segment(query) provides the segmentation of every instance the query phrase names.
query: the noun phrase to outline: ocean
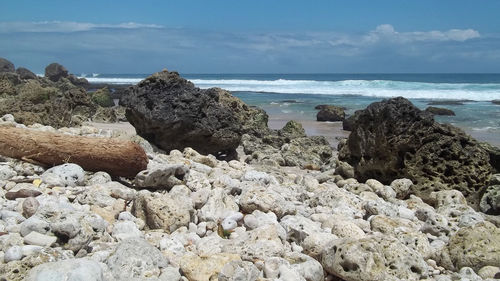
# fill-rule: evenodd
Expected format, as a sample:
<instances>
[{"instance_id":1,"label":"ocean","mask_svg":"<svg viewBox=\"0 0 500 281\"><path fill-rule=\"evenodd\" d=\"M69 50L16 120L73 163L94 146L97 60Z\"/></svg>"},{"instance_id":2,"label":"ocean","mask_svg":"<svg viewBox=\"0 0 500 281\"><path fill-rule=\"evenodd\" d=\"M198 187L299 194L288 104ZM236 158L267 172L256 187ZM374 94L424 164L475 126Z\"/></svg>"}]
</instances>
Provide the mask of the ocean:
<instances>
[{"instance_id":1,"label":"ocean","mask_svg":"<svg viewBox=\"0 0 500 281\"><path fill-rule=\"evenodd\" d=\"M345 107L348 115L352 114L357 110L362 109L371 103L387 98L401 96L409 99L419 108L424 109L434 102L445 102L437 106L453 110L457 116L435 116L438 122L451 124L460 127L477 139L489 142L500 147L500 106L491 102L500 99L500 74L184 74L180 75L202 88L219 87L230 91L248 104L262 107L272 118L287 120L315 120L317 112L314 107L320 104L331 104ZM125 84L135 84L149 75L143 74L95 74L89 75L81 74L92 83Z\"/></svg>"}]
</instances>

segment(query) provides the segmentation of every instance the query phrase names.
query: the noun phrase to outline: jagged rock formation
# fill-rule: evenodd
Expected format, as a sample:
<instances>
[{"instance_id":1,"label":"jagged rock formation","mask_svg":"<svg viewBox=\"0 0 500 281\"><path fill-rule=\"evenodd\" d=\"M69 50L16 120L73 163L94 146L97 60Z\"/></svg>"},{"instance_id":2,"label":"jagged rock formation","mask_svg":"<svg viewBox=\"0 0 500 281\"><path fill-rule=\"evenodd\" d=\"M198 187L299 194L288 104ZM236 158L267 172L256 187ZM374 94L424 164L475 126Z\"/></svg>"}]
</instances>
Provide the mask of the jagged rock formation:
<instances>
[{"instance_id":1,"label":"jagged rock formation","mask_svg":"<svg viewBox=\"0 0 500 281\"><path fill-rule=\"evenodd\" d=\"M342 121L345 119L345 115L344 108L336 106L330 105L320 105L315 107L315 108L320 110L317 114L317 121Z\"/></svg>"},{"instance_id":2,"label":"jagged rock formation","mask_svg":"<svg viewBox=\"0 0 500 281\"><path fill-rule=\"evenodd\" d=\"M259 133L267 130L267 116L264 112L248 106L240 100L232 95L227 91L217 88L203 90L196 87L190 82L180 77L178 73L165 70L154 74L125 91L120 103L128 108L126 114L127 118L141 136L164 150L181 149L185 147L192 147L204 154L223 155L234 155L236 149L240 142L241 136L247 132Z\"/></svg>"},{"instance_id":3,"label":"jagged rock formation","mask_svg":"<svg viewBox=\"0 0 500 281\"><path fill-rule=\"evenodd\" d=\"M472 206L477 207L492 170L489 154L481 147L479 143L461 130L450 125L440 124L434 121L431 114L420 110L404 98L395 98L371 104L364 110L355 113L353 128L345 146L340 149L339 158L354 166L356 177L362 181L371 178L376 178L385 183L389 183L395 179L404 177L409 178L415 183L413 192L426 199L432 191L452 189L460 190L467 198Z\"/></svg>"},{"instance_id":4,"label":"jagged rock formation","mask_svg":"<svg viewBox=\"0 0 500 281\"><path fill-rule=\"evenodd\" d=\"M12 67L2 67L9 70L9 72L0 72L0 115L11 114L20 122L27 124L39 123L56 127L73 126L78 125L83 121L89 120L96 113L97 106L83 88L74 83L81 84L89 83L84 79L78 79L73 75L69 75L64 67L58 64L52 64L47 67L46 72L47 78L43 77L38 77L30 71L24 68L19 68L14 72L14 65L2 58L2 65L7 66L12 65Z\"/></svg>"}]
</instances>

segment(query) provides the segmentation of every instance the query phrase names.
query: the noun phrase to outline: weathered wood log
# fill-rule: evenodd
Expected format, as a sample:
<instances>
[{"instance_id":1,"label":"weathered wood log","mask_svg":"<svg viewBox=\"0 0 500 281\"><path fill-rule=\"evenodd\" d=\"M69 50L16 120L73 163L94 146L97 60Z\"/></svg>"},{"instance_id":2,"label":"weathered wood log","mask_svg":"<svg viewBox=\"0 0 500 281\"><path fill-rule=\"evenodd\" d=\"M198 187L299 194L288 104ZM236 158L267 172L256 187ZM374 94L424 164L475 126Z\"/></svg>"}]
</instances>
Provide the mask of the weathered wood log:
<instances>
[{"instance_id":1,"label":"weathered wood log","mask_svg":"<svg viewBox=\"0 0 500 281\"><path fill-rule=\"evenodd\" d=\"M42 164L48 166L53 166L65 163L74 163L80 165L84 170L91 171L104 171L114 176L133 177L139 172L147 168L148 159L144 151L138 144L128 141L110 138L104 138L66 135L62 134L38 131L27 129L11 127L0 127L0 154L9 157Z\"/></svg>"}]
</instances>

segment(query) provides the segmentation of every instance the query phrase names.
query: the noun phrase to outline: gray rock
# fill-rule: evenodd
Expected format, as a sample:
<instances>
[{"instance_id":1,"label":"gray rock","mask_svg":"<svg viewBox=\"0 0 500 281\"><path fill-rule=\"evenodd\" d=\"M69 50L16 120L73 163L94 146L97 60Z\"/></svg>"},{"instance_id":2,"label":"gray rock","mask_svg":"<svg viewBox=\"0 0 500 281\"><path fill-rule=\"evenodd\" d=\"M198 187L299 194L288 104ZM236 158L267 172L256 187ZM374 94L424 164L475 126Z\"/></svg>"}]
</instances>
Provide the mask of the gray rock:
<instances>
[{"instance_id":1,"label":"gray rock","mask_svg":"<svg viewBox=\"0 0 500 281\"><path fill-rule=\"evenodd\" d=\"M264 260L268 257L277 256L281 256L284 254L285 250L284 246L280 239L278 226L274 225L265 225L253 230L239 233L238 237L231 239L223 246L222 251L224 253L232 253L240 255L242 260L251 261L258 259Z\"/></svg>"},{"instance_id":2,"label":"gray rock","mask_svg":"<svg viewBox=\"0 0 500 281\"><path fill-rule=\"evenodd\" d=\"M239 211L238 205L236 203L233 197L227 194L225 190L221 188L216 188L211 190L208 197L208 200L200 210L198 213L199 219L202 221L212 221L216 222L220 219L223 219L232 213Z\"/></svg>"},{"instance_id":3,"label":"gray rock","mask_svg":"<svg viewBox=\"0 0 500 281\"><path fill-rule=\"evenodd\" d=\"M23 213L24 217L28 218L35 214L38 209L39 205L40 205L38 201L35 197L29 197L24 200L22 205Z\"/></svg>"},{"instance_id":4,"label":"gray rock","mask_svg":"<svg viewBox=\"0 0 500 281\"><path fill-rule=\"evenodd\" d=\"M480 206L480 210L485 213L491 215L500 215L500 184L496 184L498 185L493 185L489 186L484 194L481 199Z\"/></svg>"},{"instance_id":5,"label":"gray rock","mask_svg":"<svg viewBox=\"0 0 500 281\"><path fill-rule=\"evenodd\" d=\"M118 241L122 241L126 239L133 238L141 238L144 236L137 226L133 221L118 221L113 225L112 236L113 237Z\"/></svg>"},{"instance_id":6,"label":"gray rock","mask_svg":"<svg viewBox=\"0 0 500 281\"><path fill-rule=\"evenodd\" d=\"M31 216L31 217L27 219L23 222L21 224L20 234L23 236L27 235L33 231L44 234L51 230L50 229L49 222L46 221L37 216Z\"/></svg>"},{"instance_id":7,"label":"gray rock","mask_svg":"<svg viewBox=\"0 0 500 281\"><path fill-rule=\"evenodd\" d=\"M21 260L23 256L22 253L22 247L20 246L12 246L5 251L4 258L4 262L7 263L11 261Z\"/></svg>"},{"instance_id":8,"label":"gray rock","mask_svg":"<svg viewBox=\"0 0 500 281\"><path fill-rule=\"evenodd\" d=\"M164 165L157 167L147 169L138 173L134 181L135 185L142 188L148 188L163 189L170 190L174 185L182 184L182 180L187 173L189 172L189 168L182 164L173 164L169 165Z\"/></svg>"},{"instance_id":9,"label":"gray rock","mask_svg":"<svg viewBox=\"0 0 500 281\"><path fill-rule=\"evenodd\" d=\"M320 110L317 114L316 119L317 117L317 121L342 121L345 119L345 115L344 108L336 106L330 105L325 105L318 109L320 109Z\"/></svg>"},{"instance_id":10,"label":"gray rock","mask_svg":"<svg viewBox=\"0 0 500 281\"><path fill-rule=\"evenodd\" d=\"M15 70L14 64L9 61L8 60L4 58L0 58L0 73L3 72L14 72Z\"/></svg>"},{"instance_id":11,"label":"gray rock","mask_svg":"<svg viewBox=\"0 0 500 281\"><path fill-rule=\"evenodd\" d=\"M174 199L168 194L151 193L146 191L142 191L138 193L132 207L132 214L138 218L142 219L146 224L149 229L163 229L170 233L183 226L188 226L191 216L191 212L194 212L191 201L187 202L181 198Z\"/></svg>"},{"instance_id":12,"label":"gray rock","mask_svg":"<svg viewBox=\"0 0 500 281\"><path fill-rule=\"evenodd\" d=\"M253 186L243 192L240 199L240 206L243 211L247 213L251 213L256 210L259 210L263 212L267 212L270 211L276 214L280 218L288 214L294 214L296 210L292 204L288 201L279 193L275 191L262 186Z\"/></svg>"},{"instance_id":13,"label":"gray rock","mask_svg":"<svg viewBox=\"0 0 500 281\"><path fill-rule=\"evenodd\" d=\"M278 184L278 181L272 176L264 172L262 172L254 170L250 170L246 172L245 173L241 178L242 181L250 181L257 182L261 183L265 185L274 184Z\"/></svg>"},{"instance_id":14,"label":"gray rock","mask_svg":"<svg viewBox=\"0 0 500 281\"><path fill-rule=\"evenodd\" d=\"M167 268L169 263L159 250L142 239L135 238L125 240L119 243L109 257L106 262L112 274L116 280L155 280L161 275L161 270Z\"/></svg>"},{"instance_id":15,"label":"gray rock","mask_svg":"<svg viewBox=\"0 0 500 281\"><path fill-rule=\"evenodd\" d=\"M224 265L218 276L218 281L253 281L258 279L260 272L256 266L252 262L246 261L232 261Z\"/></svg>"},{"instance_id":16,"label":"gray rock","mask_svg":"<svg viewBox=\"0 0 500 281\"><path fill-rule=\"evenodd\" d=\"M16 72L22 80L23 79L35 79L37 78L36 74L29 70L29 69L22 67L18 67L16 70Z\"/></svg>"},{"instance_id":17,"label":"gray rock","mask_svg":"<svg viewBox=\"0 0 500 281\"><path fill-rule=\"evenodd\" d=\"M88 180L86 185L104 184L109 182L112 180L110 175L109 174L105 172L100 171L95 173L94 173L89 180Z\"/></svg>"},{"instance_id":18,"label":"gray rock","mask_svg":"<svg viewBox=\"0 0 500 281\"><path fill-rule=\"evenodd\" d=\"M11 167L7 165L4 165L0 164L0 180L7 180L17 175L16 171Z\"/></svg>"},{"instance_id":19,"label":"gray rock","mask_svg":"<svg viewBox=\"0 0 500 281\"><path fill-rule=\"evenodd\" d=\"M45 263L37 266L30 270L25 280L28 281L64 281L68 280L89 281L105 281L103 269L99 263L89 259L71 259L69 260L62 260L57 262Z\"/></svg>"},{"instance_id":20,"label":"gray rock","mask_svg":"<svg viewBox=\"0 0 500 281\"><path fill-rule=\"evenodd\" d=\"M422 256L417 252L408 248L397 240L397 239L385 236L372 236L357 240L351 239L343 239L335 242L323 252L321 263L326 271L343 279L348 280L417 280L428 276L428 267Z\"/></svg>"},{"instance_id":21,"label":"gray rock","mask_svg":"<svg viewBox=\"0 0 500 281\"><path fill-rule=\"evenodd\" d=\"M406 198L410 193L413 182L409 179L401 178L403 179L396 179L389 184L396 193L396 198L401 199L406 199Z\"/></svg>"},{"instance_id":22,"label":"gray rock","mask_svg":"<svg viewBox=\"0 0 500 281\"><path fill-rule=\"evenodd\" d=\"M287 235L287 241L294 241L300 245L307 237L315 233L322 232L321 223L313 221L309 219L299 215L290 216L292 215L287 215L281 219L280 223L286 231Z\"/></svg>"},{"instance_id":23,"label":"gray rock","mask_svg":"<svg viewBox=\"0 0 500 281\"><path fill-rule=\"evenodd\" d=\"M68 163L51 168L44 172L41 176L42 181L47 184L51 186L75 186L79 185L83 183L85 173L83 169L79 165L71 163Z\"/></svg>"},{"instance_id":24,"label":"gray rock","mask_svg":"<svg viewBox=\"0 0 500 281\"><path fill-rule=\"evenodd\" d=\"M40 246L49 247L53 245L57 240L57 237L53 236L46 235L33 231L24 237L24 242L29 245L36 245Z\"/></svg>"},{"instance_id":25,"label":"gray rock","mask_svg":"<svg viewBox=\"0 0 500 281\"><path fill-rule=\"evenodd\" d=\"M52 81L55 82L59 81L60 79L64 77L64 78L68 77L68 70L63 66L57 63L53 63L48 65L45 69L45 77L46 77Z\"/></svg>"},{"instance_id":26,"label":"gray rock","mask_svg":"<svg viewBox=\"0 0 500 281\"><path fill-rule=\"evenodd\" d=\"M323 281L324 279L323 269L320 263L316 260L312 258L307 255L299 253L287 253L284 258L290 263L291 268L295 270L302 277L307 281Z\"/></svg>"}]
</instances>

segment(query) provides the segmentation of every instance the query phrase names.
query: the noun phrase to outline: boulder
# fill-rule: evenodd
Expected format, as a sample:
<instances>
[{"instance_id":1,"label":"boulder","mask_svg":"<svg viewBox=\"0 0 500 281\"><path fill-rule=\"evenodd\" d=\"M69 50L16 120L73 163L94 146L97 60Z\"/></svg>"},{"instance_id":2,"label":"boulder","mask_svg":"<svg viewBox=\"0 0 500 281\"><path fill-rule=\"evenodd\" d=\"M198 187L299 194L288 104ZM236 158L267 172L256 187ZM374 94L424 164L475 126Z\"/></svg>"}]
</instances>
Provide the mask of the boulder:
<instances>
[{"instance_id":1,"label":"boulder","mask_svg":"<svg viewBox=\"0 0 500 281\"><path fill-rule=\"evenodd\" d=\"M427 264L419 253L409 248L394 238L383 236L372 236L356 240L354 239L347 239L337 240L324 251L320 261L324 269L329 273L339 277L345 280L419 280L428 276Z\"/></svg>"},{"instance_id":2,"label":"boulder","mask_svg":"<svg viewBox=\"0 0 500 281\"><path fill-rule=\"evenodd\" d=\"M436 107L430 106L426 108L425 111L430 113L434 115L452 116L456 116L455 115L454 111L450 110L451 109Z\"/></svg>"},{"instance_id":3,"label":"boulder","mask_svg":"<svg viewBox=\"0 0 500 281\"><path fill-rule=\"evenodd\" d=\"M165 70L154 74L134 86L127 89L120 100L120 104L128 107L126 114L128 120L135 127L138 134L162 149L168 151L175 149L181 150L186 147L190 147L203 154L235 156L235 149L239 145L242 134L246 132L258 133L267 130L267 115L263 112L250 107L227 91L217 88L203 90L196 87L190 82L180 77L178 73Z\"/></svg>"},{"instance_id":4,"label":"boulder","mask_svg":"<svg viewBox=\"0 0 500 281\"><path fill-rule=\"evenodd\" d=\"M104 123L116 123L118 120L114 108L106 107L98 107L95 113L92 117L93 122Z\"/></svg>"},{"instance_id":5,"label":"boulder","mask_svg":"<svg viewBox=\"0 0 500 281\"><path fill-rule=\"evenodd\" d=\"M492 168L489 155L476 140L467 135L461 130L450 125L440 124L434 121L432 115L417 108L409 101L401 97L386 100L369 105L365 110L358 112L352 131L346 143L339 151L339 159L347 162L354 167L356 177L360 182L374 177L385 184L389 184L394 180L400 178L407 178L413 181L412 192L426 200L432 191L456 189L462 192L473 207L478 207L480 196L487 185Z\"/></svg>"},{"instance_id":6,"label":"boulder","mask_svg":"<svg viewBox=\"0 0 500 281\"><path fill-rule=\"evenodd\" d=\"M36 74L35 74L28 69L23 67L20 67L16 69L16 72L22 80L23 79L27 80L30 79L35 79L37 78Z\"/></svg>"},{"instance_id":7,"label":"boulder","mask_svg":"<svg viewBox=\"0 0 500 281\"><path fill-rule=\"evenodd\" d=\"M320 110L317 114L317 121L342 121L345 119L345 115L344 108L336 106L330 105L325 105L320 108Z\"/></svg>"},{"instance_id":8,"label":"boulder","mask_svg":"<svg viewBox=\"0 0 500 281\"><path fill-rule=\"evenodd\" d=\"M15 70L14 64L7 60L3 58L0 58L0 72L14 72Z\"/></svg>"},{"instance_id":9,"label":"boulder","mask_svg":"<svg viewBox=\"0 0 500 281\"><path fill-rule=\"evenodd\" d=\"M450 239L446 249L445 255L449 254L449 257L444 260L450 260L452 264L443 263L443 265L449 269L459 269L463 267L470 267L476 272L485 266L500 266L500 229L488 222L482 222L473 226L465 227L456 232Z\"/></svg>"},{"instance_id":10,"label":"boulder","mask_svg":"<svg viewBox=\"0 0 500 281\"><path fill-rule=\"evenodd\" d=\"M50 63L45 69L45 77L54 82L56 82L60 80L60 79L64 77L64 78L68 77L68 70L63 66L57 63Z\"/></svg>"},{"instance_id":11,"label":"boulder","mask_svg":"<svg viewBox=\"0 0 500 281\"><path fill-rule=\"evenodd\" d=\"M110 107L114 106L114 103L110 95L110 92L108 88L106 87L103 88L98 90L91 94L92 100L97 104L102 107Z\"/></svg>"},{"instance_id":12,"label":"boulder","mask_svg":"<svg viewBox=\"0 0 500 281\"><path fill-rule=\"evenodd\" d=\"M499 105L500 105L500 100L492 100L491 102L494 104Z\"/></svg>"}]
</instances>

